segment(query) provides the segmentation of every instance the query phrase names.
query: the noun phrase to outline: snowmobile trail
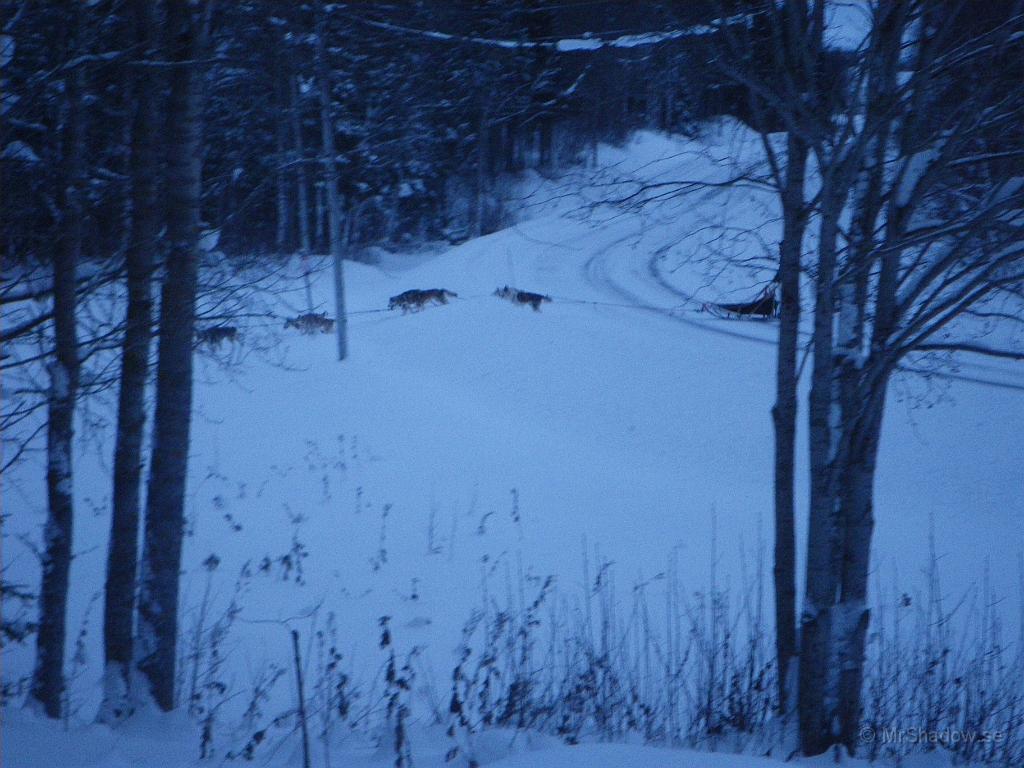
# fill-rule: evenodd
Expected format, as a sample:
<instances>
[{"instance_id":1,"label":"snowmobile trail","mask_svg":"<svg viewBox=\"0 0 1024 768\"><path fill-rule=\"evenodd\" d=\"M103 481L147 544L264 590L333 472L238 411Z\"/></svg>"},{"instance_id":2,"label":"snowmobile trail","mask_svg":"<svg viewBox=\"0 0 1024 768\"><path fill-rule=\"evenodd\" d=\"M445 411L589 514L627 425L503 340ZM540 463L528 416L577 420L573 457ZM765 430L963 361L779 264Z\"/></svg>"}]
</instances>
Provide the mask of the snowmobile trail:
<instances>
[{"instance_id":1,"label":"snowmobile trail","mask_svg":"<svg viewBox=\"0 0 1024 768\"><path fill-rule=\"evenodd\" d=\"M612 260L622 261L624 257L623 251L614 251L615 247L627 240L636 238L636 234L632 233L627 237L614 241L587 258L582 267L583 278L591 286L627 302L636 308L704 332L762 345L775 346L775 338L767 338L762 335L729 329L693 318L699 305L695 298L672 286L661 276L656 264L660 249L654 249L654 255L647 258L647 272L653 280L643 280L643 271L634 264L626 270L638 286L660 288L659 296L675 301L676 306L661 308L646 301L623 280L615 277L618 271L610 265Z\"/></svg>"}]
</instances>

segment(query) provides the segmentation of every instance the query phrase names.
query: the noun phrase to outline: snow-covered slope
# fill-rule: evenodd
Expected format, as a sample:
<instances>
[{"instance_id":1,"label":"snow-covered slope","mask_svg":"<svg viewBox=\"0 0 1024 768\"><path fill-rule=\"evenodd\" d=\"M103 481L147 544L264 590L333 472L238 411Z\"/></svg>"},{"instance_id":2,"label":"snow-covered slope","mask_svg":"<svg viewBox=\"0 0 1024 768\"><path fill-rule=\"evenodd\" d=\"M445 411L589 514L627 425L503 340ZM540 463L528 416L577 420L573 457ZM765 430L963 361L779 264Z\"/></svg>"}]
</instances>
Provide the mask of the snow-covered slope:
<instances>
[{"instance_id":1,"label":"snow-covered slope","mask_svg":"<svg viewBox=\"0 0 1024 768\"><path fill-rule=\"evenodd\" d=\"M772 222L751 233L742 231L772 214L771 198L747 189L668 200L644 208L587 206L587 202L636 190L621 180L719 179L727 171L708 157L736 155L738 136L723 129L701 144L643 134L623 149L605 149L597 181L579 170L557 181L524 181L522 221L504 231L431 254L388 255L380 265L347 264L351 358L339 365L332 336L283 335L285 365L252 355L228 373L209 361L199 363L188 507L190 525L185 554L185 631L194 621L209 578L216 613L225 609L243 562L253 567L227 651L231 679L242 687L264 662L289 660L289 627L310 636L333 611L347 665L370 678L380 667L376 620L391 615L396 644L419 647L442 700L463 621L481 600L531 577L556 576L562 596L573 601L583 594L583 555L613 562L624 593L637 579L657 576L675 551L679 580L693 592L706 585L714 551L719 580L734 579L770 541L774 325L723 320L698 311L702 301L752 296L772 270L720 266L723 256L759 259L776 236ZM987 561L1001 564L987 572L998 594L1015 594L1013 562L1024 547L1021 477L1023 393L947 379L899 379L887 413L878 480L876 558L880 579L910 591L920 585L932 525L947 591L955 595L981 579ZM111 414L102 426L85 428L75 483L79 503L69 627L73 637L88 619L83 645L87 662L72 687L82 717L91 717L101 668L98 593L102 587L110 491ZM3 500L9 519L4 558L13 579L36 584L36 564L17 534L38 538L46 507L40 463L29 460L4 479ZM596 746L562 750L546 764L521 754L502 765L747 765L751 762ZM449 304L409 314L386 310L388 297L410 288L445 288L459 293ZM539 313L492 296L504 284L551 296ZM20 716L3 724L8 750L29 749L28 722ZM5 678L27 674L31 660L25 649L5 654ZM326 267L314 286L319 308L332 310ZM305 310L301 289L288 297L292 314ZM973 373L1008 381L1004 369ZM220 559L213 573L201 566L212 553Z\"/></svg>"}]
</instances>

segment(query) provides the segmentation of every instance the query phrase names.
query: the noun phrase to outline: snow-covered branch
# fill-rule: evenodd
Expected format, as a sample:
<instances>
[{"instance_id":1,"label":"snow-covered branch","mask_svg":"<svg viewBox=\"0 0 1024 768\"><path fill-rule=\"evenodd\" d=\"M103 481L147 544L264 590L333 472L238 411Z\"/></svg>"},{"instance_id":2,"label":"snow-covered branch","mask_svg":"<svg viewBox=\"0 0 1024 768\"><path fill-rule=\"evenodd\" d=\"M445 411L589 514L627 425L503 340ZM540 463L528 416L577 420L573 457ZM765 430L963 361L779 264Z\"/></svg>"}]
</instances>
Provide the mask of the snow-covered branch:
<instances>
[{"instance_id":1,"label":"snow-covered branch","mask_svg":"<svg viewBox=\"0 0 1024 768\"><path fill-rule=\"evenodd\" d=\"M699 24L677 29L636 33L609 37L587 32L579 36L552 40L522 40L482 37L473 35L464 35L433 30L418 29L390 22L373 20L354 15L349 17L356 22L397 34L412 35L444 42L455 42L514 50L542 49L561 53L590 52L606 48L625 49L654 45L673 40L690 37L704 36L716 33L725 25L745 22L755 17L756 13L736 15L704 24Z\"/></svg>"}]
</instances>

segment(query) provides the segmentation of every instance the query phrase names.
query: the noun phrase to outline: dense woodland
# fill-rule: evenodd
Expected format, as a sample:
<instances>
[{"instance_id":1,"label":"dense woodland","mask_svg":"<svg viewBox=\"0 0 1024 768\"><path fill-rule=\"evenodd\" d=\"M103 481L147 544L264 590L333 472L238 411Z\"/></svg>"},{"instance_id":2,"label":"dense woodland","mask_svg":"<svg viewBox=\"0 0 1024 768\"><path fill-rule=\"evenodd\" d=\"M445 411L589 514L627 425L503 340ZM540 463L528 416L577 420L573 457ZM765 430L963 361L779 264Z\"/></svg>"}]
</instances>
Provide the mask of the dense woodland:
<instances>
[{"instance_id":1,"label":"dense woodland","mask_svg":"<svg viewBox=\"0 0 1024 768\"><path fill-rule=\"evenodd\" d=\"M409 249L433 242L459 243L511 224L508 181L527 171L543 174L592 163L598 143L619 143L638 128L694 135L707 120L731 115L762 135L765 160L759 176L728 183L756 183L777 193L782 224L771 305L779 320L775 447L775 697L778 716L797 715L802 752L817 755L840 743L855 752L861 718L874 477L886 392L892 374L914 354L965 352L1015 361L1024 355L1009 335L986 335L991 324L1019 324L1024 304L1024 19L1020 3L878 1L859 9L868 36L859 46L833 45L826 3L745 1L648 3L546 0L361 4L128 0L5 2L0 20L2 53L3 305L38 308L3 324L3 346L36 346L10 363L45 370L45 386L4 393L5 471L29 451L46 449L49 512L39 585L5 585L5 602L36 598L38 621L5 625L5 642L36 643L38 660L28 695L51 718L62 717L67 630L64 618L76 501L71 494L76 408L98 390L117 390L117 426L104 623L105 695L100 720L117 724L149 696L162 710L174 710L180 563L197 310L216 264L238 262L270 273L290 254L330 254L335 264L339 358L345 359L344 260L372 260L374 248ZM799 352L809 349L810 516L806 581L796 571L793 486ZM113 283L123 286L121 316L106 325L80 316L90 292ZM694 186L682 181L636 191L630 206ZM233 328L237 319L214 311L202 328ZM118 370L93 364L119 349ZM143 433L148 422L154 432L145 463ZM812 338L800 339L801 311Z\"/></svg>"},{"instance_id":2,"label":"dense woodland","mask_svg":"<svg viewBox=\"0 0 1024 768\"><path fill-rule=\"evenodd\" d=\"M348 245L428 238L457 239L492 230L502 222L495 186L501 174L582 161L595 142L620 138L641 125L681 131L716 105L712 83L695 83L686 59L704 56L680 39L651 46L559 51L557 40L589 34L614 37L670 29L707 20L710 9L692 5L603 3L598 14L587 4L495 3L419 3L317 8L309 4L232 3L210 9L198 68L202 87L203 183L201 216L205 226L221 230L221 246L227 253L327 251L326 199L318 158L321 148L319 67L325 67ZM113 3L66 9L53 2L31 10L11 3L8 23L17 40L5 76L5 89L20 96L10 105L5 123L10 199L4 238L10 257L29 261L42 250L39 238L53 222L52 197L65 106L53 95L69 63L84 78L80 120L88 193L87 258L101 258L123 246L134 100L140 87L166 88L170 65L158 59L167 44L165 10L153 3L147 23L156 51L141 46L128 3ZM328 42L318 61L318 29ZM431 37L431 30L444 30L448 38Z\"/></svg>"}]
</instances>

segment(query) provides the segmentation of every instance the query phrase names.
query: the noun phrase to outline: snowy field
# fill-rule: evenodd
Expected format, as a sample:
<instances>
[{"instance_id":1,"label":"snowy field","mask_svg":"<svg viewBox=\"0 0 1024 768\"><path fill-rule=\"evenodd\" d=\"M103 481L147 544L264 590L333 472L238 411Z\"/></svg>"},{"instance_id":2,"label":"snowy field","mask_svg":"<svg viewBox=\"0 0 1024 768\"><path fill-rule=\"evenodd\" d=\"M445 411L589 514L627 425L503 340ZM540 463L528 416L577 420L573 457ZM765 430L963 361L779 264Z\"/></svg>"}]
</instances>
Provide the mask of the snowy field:
<instances>
[{"instance_id":1,"label":"snowy field","mask_svg":"<svg viewBox=\"0 0 1024 768\"><path fill-rule=\"evenodd\" d=\"M193 751L195 746L186 721L164 716L134 723L117 735L97 726L63 733L18 711L14 713L5 733L4 766L65 766L78 768L166 768L210 764L183 759L179 756ZM786 763L771 759L620 744L593 744L567 746L552 738L540 738L509 732L494 732L480 750L481 764L498 768L775 768ZM446 744L434 732L415 733L418 745L414 765L424 768L445 768L453 764L445 760ZM333 754L333 764L355 768L382 768L393 765L393 757L372 748L360 749L340 749ZM279 751L270 764L280 766L301 766L301 755L292 746ZM910 768L936 768L946 764L937 754L904 763ZM801 760L801 765L824 768L833 764L831 756ZM868 762L857 760L845 763L851 766L868 766ZM327 765L326 759L317 754L315 765Z\"/></svg>"},{"instance_id":2,"label":"snowy field","mask_svg":"<svg viewBox=\"0 0 1024 768\"><path fill-rule=\"evenodd\" d=\"M183 588L186 632L225 613L244 563L250 566L223 651L229 685L244 690L269 663L291 664L291 629L299 631L306 657L316 652L312 637L333 624L345 668L368 689L382 672L379 617L388 616L397 649L418 648L416 693L445 707L462 626L477 607L528 602L550 575L565 611L586 608L588 587L606 562L625 602L635 584L658 579L670 568L687 593L747 582L762 557L771 576L773 323L722 319L700 312L700 302L752 298L774 274L763 251L778 239L775 224L744 231L773 215L771 198L753 189L697 193L648 205L589 207L587 201L635 192L628 180L714 179L727 172L707 156L739 156L737 133L721 129L699 143L641 133L627 148L602 150L600 175L523 181L519 224L456 247L383 256L380 265L347 264L351 359L337 364L333 336L284 332L273 356L252 354L228 369L206 355L198 360ZM1005 386L1021 379L1012 367L959 359L953 376L899 375L890 394L879 463L874 564L882 590L916 594L924 589L930 533L949 601L987 583L1009 622L1017 622L1024 532L1024 392ZM85 725L95 713L101 672L101 594L109 519L112 411L99 402L86 414L100 424L80 425L76 477L77 515L68 634L81 637L71 694L77 714L66 735L22 712L4 712L3 765L180 766L194 763L197 738L180 722L143 721L120 734ZM557 746L557 741L496 736L480 756L497 766L663 766L667 768L770 766L769 760L612 745ZM40 458L32 457L4 477L5 561L13 581L38 584L37 563L22 538L37 542L46 513ZM385 310L389 297L410 288L446 288L459 298L409 314ZM424 725L410 732L417 766L445 764L438 737ZM538 312L495 298L493 290L506 284L552 297ZM336 765L389 765L394 758L338 744ZM297 259L288 269L295 280L278 314L307 312ZM314 308L332 314L330 270L318 261ZM5 680L30 672L30 648L5 653ZM300 765L294 738L257 764ZM806 507L805 446L800 443L799 509ZM274 690L287 702L295 695L289 678Z\"/></svg>"}]
</instances>

